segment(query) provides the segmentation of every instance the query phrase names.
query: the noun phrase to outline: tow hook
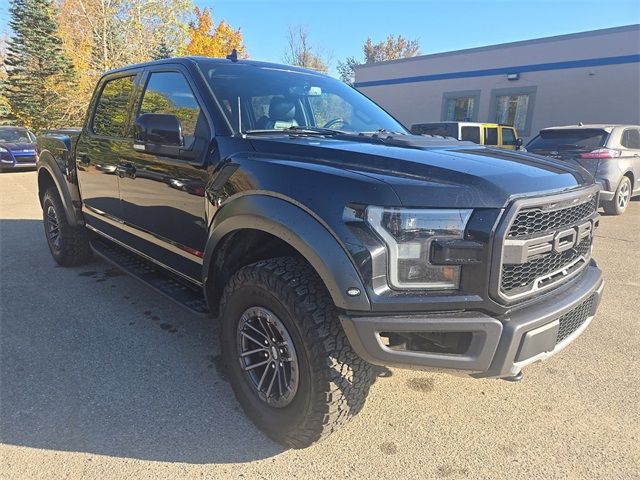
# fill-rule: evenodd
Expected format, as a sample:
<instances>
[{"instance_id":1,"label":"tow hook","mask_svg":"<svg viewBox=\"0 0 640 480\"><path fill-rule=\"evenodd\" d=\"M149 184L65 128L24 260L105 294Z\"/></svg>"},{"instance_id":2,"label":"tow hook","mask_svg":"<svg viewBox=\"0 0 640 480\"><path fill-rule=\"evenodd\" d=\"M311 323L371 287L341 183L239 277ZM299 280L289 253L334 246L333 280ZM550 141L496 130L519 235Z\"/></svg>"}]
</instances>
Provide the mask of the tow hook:
<instances>
[{"instance_id":1,"label":"tow hook","mask_svg":"<svg viewBox=\"0 0 640 480\"><path fill-rule=\"evenodd\" d=\"M521 381L524 377L522 370L515 375L508 377L503 377L502 379L506 381L513 382L517 382Z\"/></svg>"}]
</instances>

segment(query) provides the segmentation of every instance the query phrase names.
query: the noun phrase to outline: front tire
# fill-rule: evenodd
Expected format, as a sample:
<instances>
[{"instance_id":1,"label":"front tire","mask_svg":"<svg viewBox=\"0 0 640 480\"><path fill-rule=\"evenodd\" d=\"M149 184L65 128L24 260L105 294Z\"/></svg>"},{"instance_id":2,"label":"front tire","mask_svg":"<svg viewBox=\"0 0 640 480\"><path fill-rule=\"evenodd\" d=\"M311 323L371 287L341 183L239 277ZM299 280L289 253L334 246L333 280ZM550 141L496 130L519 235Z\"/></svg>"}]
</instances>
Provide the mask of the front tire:
<instances>
[{"instance_id":1,"label":"front tire","mask_svg":"<svg viewBox=\"0 0 640 480\"><path fill-rule=\"evenodd\" d=\"M289 257L268 259L245 267L235 273L226 286L221 304L221 344L227 375L238 400L247 414L259 428L275 441L294 448L304 448L320 440L350 420L363 406L372 381L371 366L353 351L339 322L338 313L324 285L313 269L301 260Z\"/></svg>"},{"instance_id":2,"label":"front tire","mask_svg":"<svg viewBox=\"0 0 640 480\"><path fill-rule=\"evenodd\" d=\"M92 256L92 252L89 242L89 237L88 232L84 226L73 226L68 223L64 209L58 191L53 187L47 189L43 196L43 220L46 238L51 253L56 262L62 266L75 266L83 264L89 261Z\"/></svg>"},{"instance_id":3,"label":"front tire","mask_svg":"<svg viewBox=\"0 0 640 480\"><path fill-rule=\"evenodd\" d=\"M630 200L632 188L630 179L626 176L623 176L619 184L612 201L603 203L604 212L610 215L621 215L626 209Z\"/></svg>"}]
</instances>

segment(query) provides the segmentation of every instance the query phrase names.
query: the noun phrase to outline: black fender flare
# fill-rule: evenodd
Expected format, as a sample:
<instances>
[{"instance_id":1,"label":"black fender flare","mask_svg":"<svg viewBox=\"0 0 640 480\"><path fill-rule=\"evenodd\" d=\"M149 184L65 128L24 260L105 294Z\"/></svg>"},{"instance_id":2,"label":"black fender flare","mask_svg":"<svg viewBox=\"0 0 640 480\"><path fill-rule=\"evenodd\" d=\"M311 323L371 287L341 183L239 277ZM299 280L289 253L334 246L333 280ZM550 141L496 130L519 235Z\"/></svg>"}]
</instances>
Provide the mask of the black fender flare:
<instances>
[{"instance_id":1,"label":"black fender flare","mask_svg":"<svg viewBox=\"0 0 640 480\"><path fill-rule=\"evenodd\" d=\"M316 271L324 283L334 303L338 308L349 310L370 311L370 304L362 280L351 259L339 241L321 221L301 207L281 198L264 194L245 194L224 204L214 217L210 228L208 241L204 252L203 279L207 283L210 266L219 243L226 235L236 230L247 229L259 230L272 234L287 243L303 256ZM349 288L357 288L361 292L357 295L351 296L346 293Z\"/></svg>"},{"instance_id":2,"label":"black fender flare","mask_svg":"<svg viewBox=\"0 0 640 480\"><path fill-rule=\"evenodd\" d=\"M48 151L42 151L39 155L37 171L38 173L38 183L40 186L41 180L41 176L44 175L43 171L46 171L53 180L55 186L59 193L65 212L68 223L73 226L83 225L84 221L81 213L74 204L74 200L79 203L80 201L79 191L75 185L69 185L69 183L53 155ZM41 202L44 192L38 191Z\"/></svg>"}]
</instances>

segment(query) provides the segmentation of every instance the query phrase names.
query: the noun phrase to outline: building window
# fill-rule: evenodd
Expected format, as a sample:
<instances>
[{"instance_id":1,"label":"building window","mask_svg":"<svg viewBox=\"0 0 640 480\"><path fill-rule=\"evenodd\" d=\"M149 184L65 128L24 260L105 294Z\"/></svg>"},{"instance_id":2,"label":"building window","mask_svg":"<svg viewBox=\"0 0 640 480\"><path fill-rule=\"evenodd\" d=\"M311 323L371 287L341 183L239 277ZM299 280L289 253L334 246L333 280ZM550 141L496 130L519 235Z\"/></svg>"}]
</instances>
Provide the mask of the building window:
<instances>
[{"instance_id":1,"label":"building window","mask_svg":"<svg viewBox=\"0 0 640 480\"><path fill-rule=\"evenodd\" d=\"M497 89L492 91L492 96L490 106L490 119L497 123L514 126L520 136L529 136L533 115L533 108L535 103L536 87L519 88Z\"/></svg>"},{"instance_id":2,"label":"building window","mask_svg":"<svg viewBox=\"0 0 640 480\"><path fill-rule=\"evenodd\" d=\"M529 100L529 95L525 94L521 95L506 95L497 97L497 106L496 117L497 123L509 125L514 127L519 131L523 131L526 126L526 122Z\"/></svg>"},{"instance_id":3,"label":"building window","mask_svg":"<svg viewBox=\"0 0 640 480\"><path fill-rule=\"evenodd\" d=\"M455 121L459 122L468 121L477 121L480 91L475 91L451 92L444 93L441 118L442 121Z\"/></svg>"},{"instance_id":4,"label":"building window","mask_svg":"<svg viewBox=\"0 0 640 480\"><path fill-rule=\"evenodd\" d=\"M473 115L475 99L474 97L460 97L456 98L449 98L447 101L446 116L445 121L471 121Z\"/></svg>"}]
</instances>

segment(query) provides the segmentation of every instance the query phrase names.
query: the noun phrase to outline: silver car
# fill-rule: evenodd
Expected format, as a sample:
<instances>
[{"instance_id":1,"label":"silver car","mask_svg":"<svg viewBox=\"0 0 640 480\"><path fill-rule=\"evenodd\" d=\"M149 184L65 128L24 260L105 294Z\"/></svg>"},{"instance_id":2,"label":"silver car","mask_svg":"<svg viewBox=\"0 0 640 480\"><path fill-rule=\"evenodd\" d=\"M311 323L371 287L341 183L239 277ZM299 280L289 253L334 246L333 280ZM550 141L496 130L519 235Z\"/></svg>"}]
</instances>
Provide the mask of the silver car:
<instances>
[{"instance_id":1,"label":"silver car","mask_svg":"<svg viewBox=\"0 0 640 480\"><path fill-rule=\"evenodd\" d=\"M544 129L526 145L526 149L530 152L563 160L574 160L591 173L602 186L600 197L601 204L607 214L618 215L623 213L632 197L640 196L640 125L580 124L579 125L550 127Z\"/></svg>"}]
</instances>

